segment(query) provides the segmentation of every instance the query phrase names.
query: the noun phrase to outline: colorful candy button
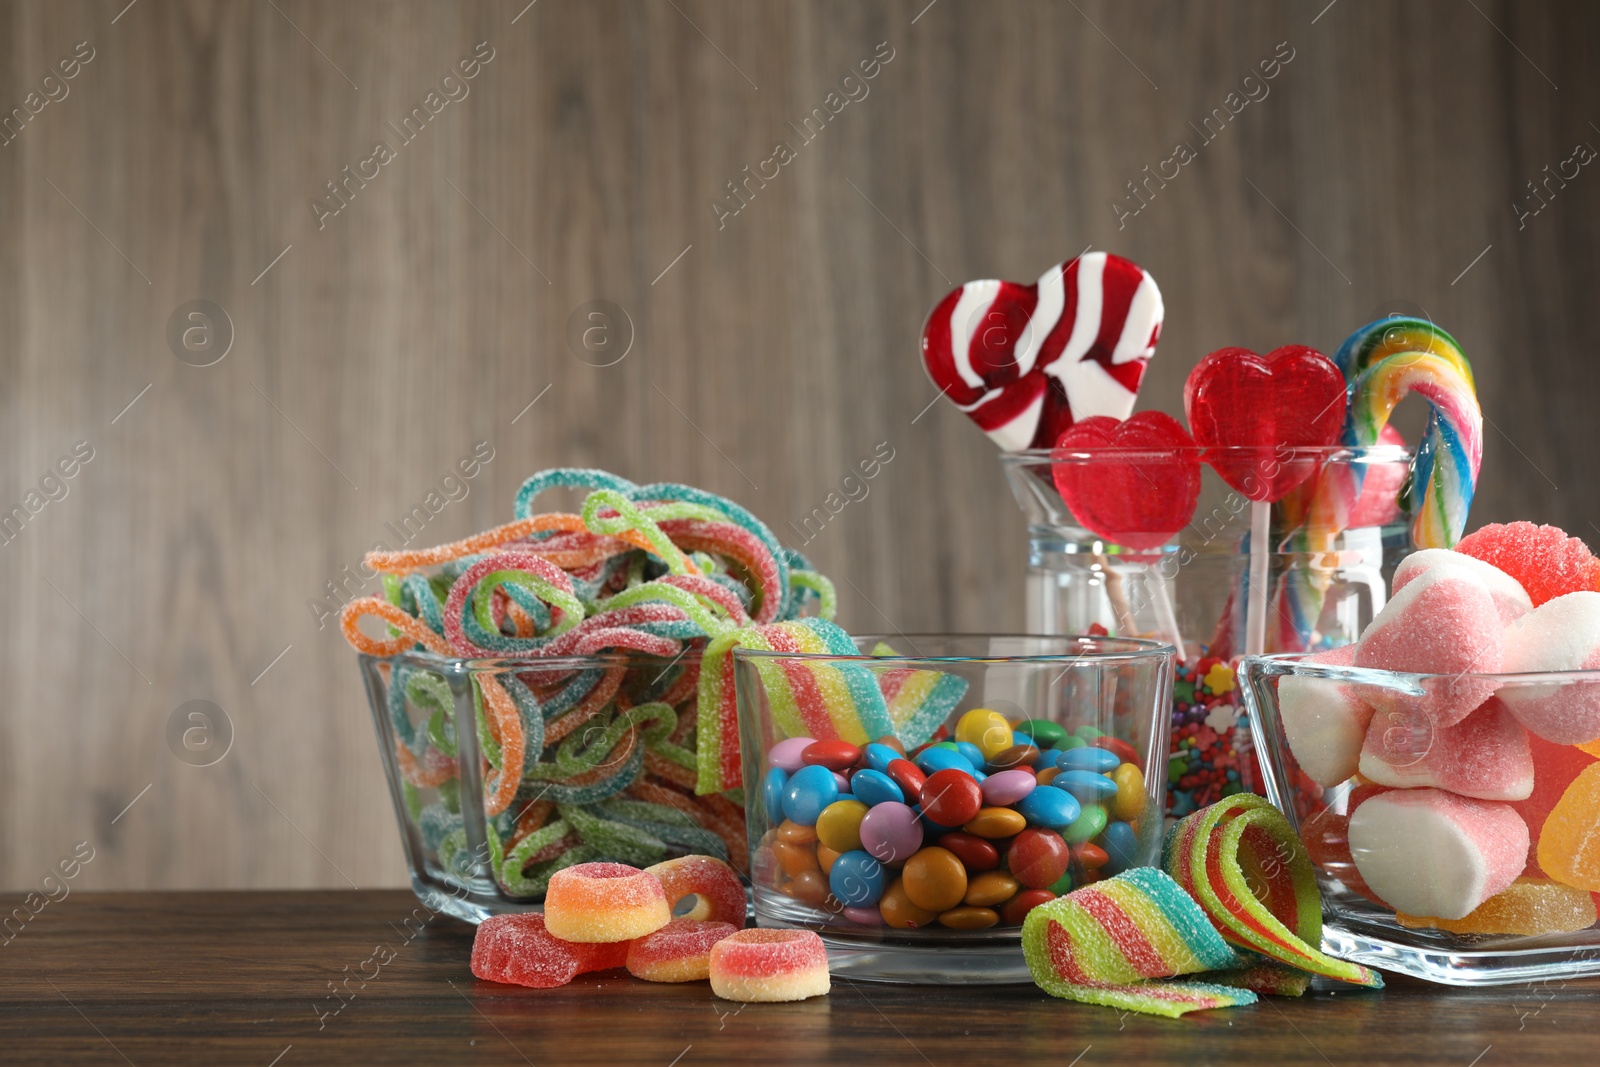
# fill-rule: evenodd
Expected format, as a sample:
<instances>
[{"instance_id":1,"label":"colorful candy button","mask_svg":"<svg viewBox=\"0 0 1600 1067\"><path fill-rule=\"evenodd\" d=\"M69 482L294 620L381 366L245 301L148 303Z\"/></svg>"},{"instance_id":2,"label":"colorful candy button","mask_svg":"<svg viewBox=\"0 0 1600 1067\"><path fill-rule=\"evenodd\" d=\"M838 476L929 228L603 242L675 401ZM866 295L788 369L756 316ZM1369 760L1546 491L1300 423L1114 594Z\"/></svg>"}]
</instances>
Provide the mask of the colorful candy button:
<instances>
[{"instance_id":1,"label":"colorful candy button","mask_svg":"<svg viewBox=\"0 0 1600 1067\"><path fill-rule=\"evenodd\" d=\"M991 908L983 907L959 906L940 913L937 920L939 924L952 929L963 930L974 930L983 929L997 925L1000 920L1000 914Z\"/></svg>"},{"instance_id":2,"label":"colorful candy button","mask_svg":"<svg viewBox=\"0 0 1600 1067\"><path fill-rule=\"evenodd\" d=\"M832 865L841 853L818 843L816 847L816 857L818 865L823 874L827 876L831 871Z\"/></svg>"},{"instance_id":3,"label":"colorful candy button","mask_svg":"<svg viewBox=\"0 0 1600 1067\"><path fill-rule=\"evenodd\" d=\"M903 753L881 742L875 742L867 745L864 751L864 757L868 767L879 772L886 772L889 764L895 760L904 758Z\"/></svg>"},{"instance_id":4,"label":"colorful candy button","mask_svg":"<svg viewBox=\"0 0 1600 1067\"><path fill-rule=\"evenodd\" d=\"M1031 828L1018 833L1007 851L1007 865L1012 875L1024 886L1034 890L1050 887L1067 872L1071 858L1070 849L1061 835L1050 830Z\"/></svg>"},{"instance_id":5,"label":"colorful candy button","mask_svg":"<svg viewBox=\"0 0 1600 1067\"><path fill-rule=\"evenodd\" d=\"M1079 844L1087 842L1096 837L1103 831L1108 821L1108 816L1104 806L1093 804L1084 807L1078 818L1062 831L1063 836L1069 844Z\"/></svg>"},{"instance_id":6,"label":"colorful candy button","mask_svg":"<svg viewBox=\"0 0 1600 1067\"><path fill-rule=\"evenodd\" d=\"M1011 837L1027 827L1027 820L1021 813L1010 808L998 807L984 807L962 827L966 832L976 836L992 840Z\"/></svg>"},{"instance_id":7,"label":"colorful candy button","mask_svg":"<svg viewBox=\"0 0 1600 1067\"><path fill-rule=\"evenodd\" d=\"M831 804L819 814L815 827L818 840L822 845L841 853L861 849L860 826L869 809L867 804L858 799L840 799Z\"/></svg>"},{"instance_id":8,"label":"colorful candy button","mask_svg":"<svg viewBox=\"0 0 1600 1067\"><path fill-rule=\"evenodd\" d=\"M842 740L826 740L814 742L802 751L802 762L807 765L822 765L835 772L843 772L856 765L862 756L862 750L854 745Z\"/></svg>"},{"instance_id":9,"label":"colorful candy button","mask_svg":"<svg viewBox=\"0 0 1600 1067\"><path fill-rule=\"evenodd\" d=\"M1114 770L1123 762L1116 754L1106 749L1086 746L1067 750L1057 757L1056 765L1065 770L1086 770L1104 774Z\"/></svg>"},{"instance_id":10,"label":"colorful candy button","mask_svg":"<svg viewBox=\"0 0 1600 1067\"><path fill-rule=\"evenodd\" d=\"M1082 804L1098 803L1112 799L1118 795L1118 784L1110 777L1093 771L1069 769L1060 772L1052 781L1052 785L1069 793Z\"/></svg>"},{"instance_id":11,"label":"colorful candy button","mask_svg":"<svg viewBox=\"0 0 1600 1067\"><path fill-rule=\"evenodd\" d=\"M937 920L938 913L918 907L906 895L902 878L896 878L888 886L879 902L879 910L883 920L888 926L899 929L915 929L930 926Z\"/></svg>"},{"instance_id":12,"label":"colorful candy button","mask_svg":"<svg viewBox=\"0 0 1600 1067\"><path fill-rule=\"evenodd\" d=\"M904 802L905 796L900 786L886 774L868 767L855 772L850 780L851 790L854 797L869 807L884 802Z\"/></svg>"},{"instance_id":13,"label":"colorful candy button","mask_svg":"<svg viewBox=\"0 0 1600 1067\"><path fill-rule=\"evenodd\" d=\"M938 842L939 846L957 855L969 872L984 872L993 870L1000 865L1000 853L993 844L982 838L969 833L958 831L942 835Z\"/></svg>"},{"instance_id":14,"label":"colorful candy button","mask_svg":"<svg viewBox=\"0 0 1600 1067\"><path fill-rule=\"evenodd\" d=\"M892 780L900 786L908 799L918 798L927 776L908 759L895 759L888 764L885 771Z\"/></svg>"},{"instance_id":15,"label":"colorful candy button","mask_svg":"<svg viewBox=\"0 0 1600 1067\"><path fill-rule=\"evenodd\" d=\"M1021 885L1015 877L1003 871L992 870L969 877L967 892L963 899L963 904L980 907L991 907L1001 904L1010 899L1021 889Z\"/></svg>"},{"instance_id":16,"label":"colorful candy button","mask_svg":"<svg viewBox=\"0 0 1600 1067\"><path fill-rule=\"evenodd\" d=\"M803 825L814 825L822 810L838 798L840 791L834 773L824 766L803 766L789 777L784 790L782 806L785 817L792 822Z\"/></svg>"},{"instance_id":17,"label":"colorful candy button","mask_svg":"<svg viewBox=\"0 0 1600 1067\"><path fill-rule=\"evenodd\" d=\"M956 742L955 747L973 770L982 770L985 763L982 751L979 747L968 742Z\"/></svg>"},{"instance_id":18,"label":"colorful candy button","mask_svg":"<svg viewBox=\"0 0 1600 1067\"><path fill-rule=\"evenodd\" d=\"M966 712L958 721L955 733L956 740L976 745L982 752L985 760L1011 747L1013 730L1008 720L998 712L988 709L978 708Z\"/></svg>"},{"instance_id":19,"label":"colorful candy button","mask_svg":"<svg viewBox=\"0 0 1600 1067\"><path fill-rule=\"evenodd\" d=\"M1030 910L1055 898L1056 894L1044 889L1025 889L1016 895L1001 908L1002 919L1008 925L1021 925Z\"/></svg>"},{"instance_id":20,"label":"colorful candy button","mask_svg":"<svg viewBox=\"0 0 1600 1067\"><path fill-rule=\"evenodd\" d=\"M1125 762L1113 772L1112 777L1117 786L1117 793L1113 813L1119 820L1130 821L1139 818L1144 811L1147 802L1144 777L1138 766L1131 762Z\"/></svg>"},{"instance_id":21,"label":"colorful candy button","mask_svg":"<svg viewBox=\"0 0 1600 1067\"><path fill-rule=\"evenodd\" d=\"M803 753L816 740L809 737L797 737L785 739L776 743L768 753L768 764L791 774L804 766Z\"/></svg>"},{"instance_id":22,"label":"colorful candy button","mask_svg":"<svg viewBox=\"0 0 1600 1067\"><path fill-rule=\"evenodd\" d=\"M1059 724L1044 719L1027 719L1020 723L1016 730L1032 738L1034 743L1042 749L1054 746L1067 736L1067 731Z\"/></svg>"},{"instance_id":23,"label":"colorful candy button","mask_svg":"<svg viewBox=\"0 0 1600 1067\"><path fill-rule=\"evenodd\" d=\"M1038 784L1032 772L1026 769L1012 769L995 773L982 782L980 786L984 803L993 806L1005 806L1014 804L1028 795Z\"/></svg>"},{"instance_id":24,"label":"colorful candy button","mask_svg":"<svg viewBox=\"0 0 1600 1067\"><path fill-rule=\"evenodd\" d=\"M1116 874L1136 864L1138 844L1136 835L1129 823L1120 820L1110 822L1100 836L1099 840L1111 862L1104 867L1108 874Z\"/></svg>"},{"instance_id":25,"label":"colorful candy button","mask_svg":"<svg viewBox=\"0 0 1600 1067\"><path fill-rule=\"evenodd\" d=\"M883 895L886 887L886 873L883 864L861 849L843 852L833 863L827 880L833 896L845 906L860 907L877 903Z\"/></svg>"},{"instance_id":26,"label":"colorful candy button","mask_svg":"<svg viewBox=\"0 0 1600 1067\"><path fill-rule=\"evenodd\" d=\"M992 772L1018 767L1032 767L1038 763L1040 756L1039 749L1031 744L1021 743L1012 746L989 758L986 767Z\"/></svg>"},{"instance_id":27,"label":"colorful candy button","mask_svg":"<svg viewBox=\"0 0 1600 1067\"><path fill-rule=\"evenodd\" d=\"M960 904L967 891L968 881L966 869L955 854L941 847L933 846L920 849L906 861L902 874L902 883L908 899L920 908L939 913L955 907Z\"/></svg>"},{"instance_id":28,"label":"colorful candy button","mask_svg":"<svg viewBox=\"0 0 1600 1067\"><path fill-rule=\"evenodd\" d=\"M860 824L859 831L863 850L883 863L892 864L906 860L921 846L924 834L916 812L903 803L885 802L871 807Z\"/></svg>"},{"instance_id":29,"label":"colorful candy button","mask_svg":"<svg viewBox=\"0 0 1600 1067\"><path fill-rule=\"evenodd\" d=\"M917 756L914 761L917 767L929 775L941 770L953 769L968 773L974 768L954 746L948 748L935 746L926 749Z\"/></svg>"},{"instance_id":30,"label":"colorful candy button","mask_svg":"<svg viewBox=\"0 0 1600 1067\"><path fill-rule=\"evenodd\" d=\"M968 771L951 768L936 771L929 776L920 793L920 801L923 814L934 822L946 827L962 826L978 814L983 805L983 796L979 784Z\"/></svg>"},{"instance_id":31,"label":"colorful candy button","mask_svg":"<svg viewBox=\"0 0 1600 1067\"><path fill-rule=\"evenodd\" d=\"M1139 754L1130 744L1118 738L1109 735L1105 735L1091 741L1090 746L1102 748L1112 753L1123 763L1132 763L1136 765L1140 762Z\"/></svg>"},{"instance_id":32,"label":"colorful candy button","mask_svg":"<svg viewBox=\"0 0 1600 1067\"><path fill-rule=\"evenodd\" d=\"M1031 792L1014 806L1016 811L1022 815L1028 824L1056 829L1072 825L1080 816L1080 803L1066 791L1051 787L1035 787Z\"/></svg>"},{"instance_id":33,"label":"colorful candy button","mask_svg":"<svg viewBox=\"0 0 1600 1067\"><path fill-rule=\"evenodd\" d=\"M788 776L783 769L776 766L769 768L762 781L762 798L765 810L769 819L781 819L783 795Z\"/></svg>"}]
</instances>

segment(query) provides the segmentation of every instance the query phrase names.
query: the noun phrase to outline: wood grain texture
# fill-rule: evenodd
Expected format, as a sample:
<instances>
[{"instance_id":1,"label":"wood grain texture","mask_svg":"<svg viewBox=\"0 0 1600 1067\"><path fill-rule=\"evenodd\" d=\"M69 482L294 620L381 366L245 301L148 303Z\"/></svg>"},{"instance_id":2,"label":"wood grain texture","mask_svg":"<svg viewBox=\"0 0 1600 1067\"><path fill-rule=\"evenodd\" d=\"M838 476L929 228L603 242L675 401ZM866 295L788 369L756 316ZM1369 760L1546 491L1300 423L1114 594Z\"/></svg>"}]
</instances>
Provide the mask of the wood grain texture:
<instances>
[{"instance_id":1,"label":"wood grain texture","mask_svg":"<svg viewBox=\"0 0 1600 1067\"><path fill-rule=\"evenodd\" d=\"M1225 1063L1239 1065L1386 1062L1453 1067L1483 1061L1560 1065L1589 1061L1584 1027L1600 984L1587 979L1465 991L1396 978L1383 992L1340 991L1164 1020L1054 1000L1031 986L930 988L835 981L829 996L792 1004L736 1004L713 997L707 983L652 985L618 972L581 977L570 986L542 991L478 981L467 968L473 928L442 916L430 919L406 891L291 893L74 894L46 909L4 950L8 979L0 995L0 1025L9 1061L70 1064L145 1063L347 1064L530 1063L612 1064L967 1063Z\"/></svg>"},{"instance_id":2,"label":"wood grain texture","mask_svg":"<svg viewBox=\"0 0 1600 1067\"><path fill-rule=\"evenodd\" d=\"M308 606L481 441L495 457L419 539L452 539L506 518L519 481L549 464L602 465L636 478L686 480L742 499L786 535L882 441L896 458L804 548L837 580L852 629L1014 629L1022 623L1023 529L986 440L933 392L916 363L922 315L949 287L973 276L1026 278L1091 244L1132 256L1160 279L1169 316L1142 405L1177 411L1184 373L1206 350L1300 341L1327 347L1376 313L1420 307L1456 334L1474 360L1490 422L1477 520L1534 517L1597 536L1592 477L1600 179L1587 167L1520 225L1511 204L1583 140L1600 146L1595 8L1501 3L995 3L495 2L385 3L20 0L0 4L0 108L11 109L81 40L95 56L0 154L0 504L7 511L79 440L95 458L0 551L0 584L11 601L0 625L0 886L24 887L81 839L100 848L83 885L104 888L397 885L404 872L351 654ZM194 698L219 704L236 731L228 757L206 769L179 763L165 741L173 709ZM165 336L174 309L197 298L223 306L235 333L226 359L202 369L176 359ZM606 368L581 361L565 339L573 311L602 297L626 309L636 335L625 360ZM494 58L408 143L390 130L483 41ZM1283 41L1294 59L1208 144L1194 131ZM794 130L882 42L894 57L812 141ZM321 225L309 203L383 139L396 156ZM1198 155L1120 227L1115 204L1182 140ZM714 205L783 140L796 157L720 225Z\"/></svg>"}]
</instances>

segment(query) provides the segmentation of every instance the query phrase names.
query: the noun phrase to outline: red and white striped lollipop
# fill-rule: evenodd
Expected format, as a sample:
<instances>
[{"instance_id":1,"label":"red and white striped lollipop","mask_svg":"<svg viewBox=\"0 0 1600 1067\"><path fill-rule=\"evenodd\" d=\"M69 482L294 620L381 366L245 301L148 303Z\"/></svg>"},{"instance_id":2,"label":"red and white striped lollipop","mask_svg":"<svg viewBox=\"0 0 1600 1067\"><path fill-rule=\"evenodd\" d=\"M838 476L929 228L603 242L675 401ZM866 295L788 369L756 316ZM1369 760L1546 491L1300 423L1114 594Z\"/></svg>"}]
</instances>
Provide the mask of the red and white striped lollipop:
<instances>
[{"instance_id":1,"label":"red and white striped lollipop","mask_svg":"<svg viewBox=\"0 0 1600 1067\"><path fill-rule=\"evenodd\" d=\"M1091 252L1049 268L1033 286L989 279L969 282L942 298L924 325L922 348L924 366L934 384L1006 451L1052 447L1059 435L1076 421L1098 415L1123 420L1131 413L1144 371L1158 339L1165 310L1153 276L1129 260L1103 252Z\"/></svg>"}]
</instances>

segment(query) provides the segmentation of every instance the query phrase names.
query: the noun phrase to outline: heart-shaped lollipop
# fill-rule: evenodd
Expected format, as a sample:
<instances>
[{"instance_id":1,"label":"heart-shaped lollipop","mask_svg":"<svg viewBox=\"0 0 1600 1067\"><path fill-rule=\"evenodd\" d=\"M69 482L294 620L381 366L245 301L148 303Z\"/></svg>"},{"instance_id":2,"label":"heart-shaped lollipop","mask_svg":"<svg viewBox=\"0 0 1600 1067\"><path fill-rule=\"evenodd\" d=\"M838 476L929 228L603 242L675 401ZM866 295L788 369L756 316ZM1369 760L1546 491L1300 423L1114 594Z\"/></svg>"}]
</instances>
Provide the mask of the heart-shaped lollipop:
<instances>
[{"instance_id":1,"label":"heart-shaped lollipop","mask_svg":"<svg viewBox=\"0 0 1600 1067\"><path fill-rule=\"evenodd\" d=\"M1105 416L1093 416L1073 424L1057 441L1052 467L1055 483L1069 509L1083 526L1102 537L1129 548L1144 549L1159 547L1193 518L1201 483L1200 464L1194 452L1194 441L1178 421L1160 411L1141 412L1121 422ZM1072 458L1068 453L1087 453L1092 463Z\"/></svg>"},{"instance_id":2,"label":"heart-shaped lollipop","mask_svg":"<svg viewBox=\"0 0 1600 1067\"><path fill-rule=\"evenodd\" d=\"M1095 416L1125 419L1133 407L1145 368L1157 342L1164 313L1160 293L1152 277L1133 262L1102 252L1091 252L1049 268L1033 286L994 280L971 281L943 297L923 327L922 357L929 379L1006 451L1050 447L1073 422Z\"/></svg>"},{"instance_id":3,"label":"heart-shaped lollipop","mask_svg":"<svg viewBox=\"0 0 1600 1067\"><path fill-rule=\"evenodd\" d=\"M1263 356L1242 348L1224 348L1208 355L1194 367L1185 385L1185 409L1194 440L1206 450L1206 460L1233 489L1258 502L1275 502L1316 472L1316 459L1293 454L1294 449L1327 447L1337 442L1346 414L1346 381L1337 366L1323 354L1304 345L1283 346Z\"/></svg>"}]
</instances>

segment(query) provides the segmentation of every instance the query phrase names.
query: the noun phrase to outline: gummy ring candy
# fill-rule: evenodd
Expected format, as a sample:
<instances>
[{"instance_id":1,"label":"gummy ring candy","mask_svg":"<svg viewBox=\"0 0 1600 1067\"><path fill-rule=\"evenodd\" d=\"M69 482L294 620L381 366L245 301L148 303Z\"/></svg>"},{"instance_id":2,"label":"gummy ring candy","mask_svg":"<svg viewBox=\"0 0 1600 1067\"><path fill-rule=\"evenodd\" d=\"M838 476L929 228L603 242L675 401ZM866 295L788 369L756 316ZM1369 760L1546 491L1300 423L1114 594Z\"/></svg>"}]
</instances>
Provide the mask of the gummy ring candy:
<instances>
[{"instance_id":1,"label":"gummy ring candy","mask_svg":"<svg viewBox=\"0 0 1600 1067\"><path fill-rule=\"evenodd\" d=\"M744 929L716 942L710 950L709 976L713 993L724 999L745 1002L776 1002L800 1000L830 992L830 979L824 942L815 931L790 929Z\"/></svg>"},{"instance_id":2,"label":"gummy ring candy","mask_svg":"<svg viewBox=\"0 0 1600 1067\"><path fill-rule=\"evenodd\" d=\"M695 905L684 917L700 921L732 923L735 927L742 927L746 916L746 899L744 889L736 873L724 862L711 856L691 855L665 861L645 869L661 882L670 906L675 910L680 902L691 895L697 898Z\"/></svg>"},{"instance_id":3,"label":"gummy ring candy","mask_svg":"<svg viewBox=\"0 0 1600 1067\"><path fill-rule=\"evenodd\" d=\"M738 927L726 922L697 920L680 916L659 930L628 943L625 965L634 977L653 982L678 983L702 980L709 978L711 949L714 945L737 931Z\"/></svg>"},{"instance_id":4,"label":"gummy ring candy","mask_svg":"<svg viewBox=\"0 0 1600 1067\"><path fill-rule=\"evenodd\" d=\"M582 944L559 939L547 931L545 917L536 912L490 916L476 930L471 958L471 970L476 977L489 981L539 988L552 988L567 984L578 974L624 966L627 958L627 944Z\"/></svg>"},{"instance_id":5,"label":"gummy ring candy","mask_svg":"<svg viewBox=\"0 0 1600 1067\"><path fill-rule=\"evenodd\" d=\"M568 941L591 943L626 941L654 932L667 924L672 918L664 890L655 876L623 863L596 862L579 864L557 872L550 878L545 903L545 927L555 936Z\"/></svg>"}]
</instances>

